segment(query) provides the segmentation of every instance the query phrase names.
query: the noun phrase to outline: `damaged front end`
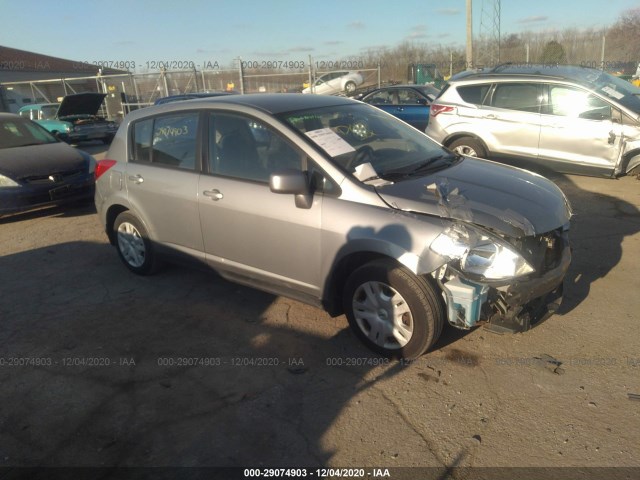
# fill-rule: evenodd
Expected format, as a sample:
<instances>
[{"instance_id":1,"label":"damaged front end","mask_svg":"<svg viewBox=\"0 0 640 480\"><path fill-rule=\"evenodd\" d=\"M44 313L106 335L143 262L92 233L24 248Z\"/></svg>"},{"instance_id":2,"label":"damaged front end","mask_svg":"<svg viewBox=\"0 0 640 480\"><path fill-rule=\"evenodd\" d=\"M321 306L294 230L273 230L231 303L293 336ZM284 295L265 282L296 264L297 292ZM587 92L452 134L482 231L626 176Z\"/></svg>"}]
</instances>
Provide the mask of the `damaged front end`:
<instances>
[{"instance_id":1,"label":"damaged front end","mask_svg":"<svg viewBox=\"0 0 640 480\"><path fill-rule=\"evenodd\" d=\"M563 281L571 261L571 253L568 237L569 224L557 229L541 234L510 238L471 224L455 222L434 240L430 247L432 251L450 260L432 274L442 289L447 305L449 323L457 328L468 329L480 322L487 322L487 327L498 332L524 332L556 310L562 299Z\"/></svg>"}]
</instances>

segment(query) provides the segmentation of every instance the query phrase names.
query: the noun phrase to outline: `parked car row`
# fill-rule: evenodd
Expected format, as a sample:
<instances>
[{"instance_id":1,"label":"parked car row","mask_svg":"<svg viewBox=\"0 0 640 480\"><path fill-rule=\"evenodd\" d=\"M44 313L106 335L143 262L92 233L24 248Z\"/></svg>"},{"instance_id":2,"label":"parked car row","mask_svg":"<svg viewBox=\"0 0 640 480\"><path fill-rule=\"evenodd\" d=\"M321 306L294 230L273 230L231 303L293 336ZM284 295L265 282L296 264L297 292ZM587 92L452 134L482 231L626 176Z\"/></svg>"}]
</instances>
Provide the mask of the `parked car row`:
<instances>
[{"instance_id":1,"label":"parked car row","mask_svg":"<svg viewBox=\"0 0 640 480\"><path fill-rule=\"evenodd\" d=\"M123 121L105 158L96 164L91 157L65 145L30 120L7 114L0 117L0 213L85 197L94 191L98 217L123 263L136 274L154 273L166 259L207 264L227 279L322 307L333 315L345 314L356 335L371 349L389 357L417 358L437 340L445 323L467 330L482 321L497 331L523 331L554 310L562 297L563 281L571 260L568 238L571 207L558 186L539 175L479 158L519 157L552 164L558 169L617 176L640 166L640 89L598 70L574 67L503 66L487 72L466 72L452 79L441 92L427 86L397 85L367 93L362 102L335 96L288 94L222 95L192 99L170 98L158 105L132 112Z\"/></svg>"},{"instance_id":2,"label":"parked car row","mask_svg":"<svg viewBox=\"0 0 640 480\"><path fill-rule=\"evenodd\" d=\"M19 115L35 121L62 140L68 143L75 143L94 140L99 140L106 144L110 143L118 129L118 124L99 116L98 112L107 94L89 93L84 93L68 95L64 97L61 103L33 104L24 106L18 111Z\"/></svg>"}]
</instances>

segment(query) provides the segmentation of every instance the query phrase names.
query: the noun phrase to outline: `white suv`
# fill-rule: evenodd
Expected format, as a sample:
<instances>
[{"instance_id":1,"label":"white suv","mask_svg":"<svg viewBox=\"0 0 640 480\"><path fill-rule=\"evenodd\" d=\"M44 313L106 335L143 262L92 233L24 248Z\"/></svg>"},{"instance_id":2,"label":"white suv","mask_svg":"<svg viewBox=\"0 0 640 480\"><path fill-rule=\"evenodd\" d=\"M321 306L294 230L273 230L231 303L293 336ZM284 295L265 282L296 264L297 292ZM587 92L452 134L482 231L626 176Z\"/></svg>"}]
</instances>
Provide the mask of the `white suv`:
<instances>
[{"instance_id":1,"label":"white suv","mask_svg":"<svg viewBox=\"0 0 640 480\"><path fill-rule=\"evenodd\" d=\"M498 159L522 159L546 165L560 172L615 176L624 175L640 167L640 88L600 70L576 66L516 65L505 64L489 71L467 72L454 76L431 106L429 123L426 130L427 135L460 154Z\"/></svg>"}]
</instances>

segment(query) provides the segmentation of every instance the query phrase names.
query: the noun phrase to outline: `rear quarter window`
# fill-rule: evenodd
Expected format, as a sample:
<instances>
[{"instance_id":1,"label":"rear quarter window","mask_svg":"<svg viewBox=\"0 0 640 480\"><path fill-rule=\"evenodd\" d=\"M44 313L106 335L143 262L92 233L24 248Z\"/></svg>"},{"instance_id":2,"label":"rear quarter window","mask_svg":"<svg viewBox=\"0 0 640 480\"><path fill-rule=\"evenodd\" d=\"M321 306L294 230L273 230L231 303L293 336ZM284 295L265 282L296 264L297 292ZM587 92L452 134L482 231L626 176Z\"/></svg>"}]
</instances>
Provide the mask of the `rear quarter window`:
<instances>
[{"instance_id":1,"label":"rear quarter window","mask_svg":"<svg viewBox=\"0 0 640 480\"><path fill-rule=\"evenodd\" d=\"M487 94L490 88L490 84L485 84L481 85L477 85L461 86L457 88L458 93L465 102L470 103L476 105L482 105Z\"/></svg>"}]
</instances>

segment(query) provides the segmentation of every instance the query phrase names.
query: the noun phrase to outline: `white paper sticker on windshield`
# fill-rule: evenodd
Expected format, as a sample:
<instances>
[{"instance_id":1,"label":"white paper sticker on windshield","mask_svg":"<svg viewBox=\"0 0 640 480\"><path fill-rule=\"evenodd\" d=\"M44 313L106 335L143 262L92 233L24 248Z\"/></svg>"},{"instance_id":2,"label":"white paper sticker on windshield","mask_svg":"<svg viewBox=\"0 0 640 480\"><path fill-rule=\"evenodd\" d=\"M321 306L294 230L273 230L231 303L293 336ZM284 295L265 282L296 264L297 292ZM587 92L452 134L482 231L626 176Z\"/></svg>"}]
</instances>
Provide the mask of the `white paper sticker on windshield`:
<instances>
[{"instance_id":1,"label":"white paper sticker on windshield","mask_svg":"<svg viewBox=\"0 0 640 480\"><path fill-rule=\"evenodd\" d=\"M342 154L354 152L355 150L353 147L333 131L329 128L323 128L306 132L306 135L322 148L332 157L336 157Z\"/></svg>"},{"instance_id":2,"label":"white paper sticker on windshield","mask_svg":"<svg viewBox=\"0 0 640 480\"><path fill-rule=\"evenodd\" d=\"M619 92L608 86L605 87L601 90L608 95L610 97L612 97L618 100L624 97L624 93Z\"/></svg>"}]
</instances>

